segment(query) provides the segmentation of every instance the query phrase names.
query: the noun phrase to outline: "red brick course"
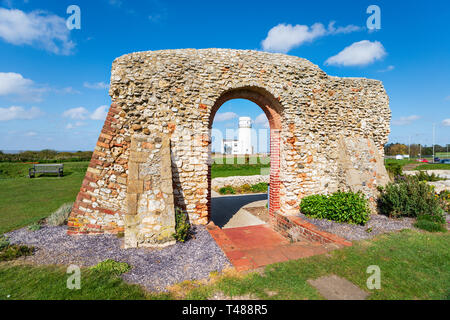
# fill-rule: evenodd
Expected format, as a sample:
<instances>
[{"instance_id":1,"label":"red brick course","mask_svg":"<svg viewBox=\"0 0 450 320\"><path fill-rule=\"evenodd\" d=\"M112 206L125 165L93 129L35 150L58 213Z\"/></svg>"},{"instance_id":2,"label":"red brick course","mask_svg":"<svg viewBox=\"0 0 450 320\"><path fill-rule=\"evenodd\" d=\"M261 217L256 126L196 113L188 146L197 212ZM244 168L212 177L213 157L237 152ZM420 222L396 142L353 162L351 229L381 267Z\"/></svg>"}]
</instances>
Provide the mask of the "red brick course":
<instances>
[{"instance_id":1,"label":"red brick course","mask_svg":"<svg viewBox=\"0 0 450 320\"><path fill-rule=\"evenodd\" d=\"M306 240L324 244L329 243L335 243L344 246L351 246L353 243L334 234L321 230L316 226L296 216L284 216L276 212L271 216L271 224L274 229L282 235L294 242Z\"/></svg>"},{"instance_id":2,"label":"red brick course","mask_svg":"<svg viewBox=\"0 0 450 320\"><path fill-rule=\"evenodd\" d=\"M100 175L87 171L78 194L68 221L68 235L84 234L117 233L125 231L123 227L118 227L116 223L100 224L91 223L90 217L91 213L86 210L106 215L113 215L117 213L122 216L124 213L99 206L93 208L92 201L96 199L96 195L92 192L96 189L89 184L95 183L102 178L103 173ZM104 169L109 167L115 163L109 163L100 159L105 157L107 152L111 147L121 145L125 150L127 146L125 143L118 144L113 141L113 137L117 135L118 129L114 128L120 121L114 117L120 113L120 109L113 103L109 110L95 149L88 167L94 169L100 168ZM114 192L121 186L111 183L107 186ZM110 171L109 174L113 173L120 177L119 172ZM117 159L117 164L121 159Z\"/></svg>"}]
</instances>

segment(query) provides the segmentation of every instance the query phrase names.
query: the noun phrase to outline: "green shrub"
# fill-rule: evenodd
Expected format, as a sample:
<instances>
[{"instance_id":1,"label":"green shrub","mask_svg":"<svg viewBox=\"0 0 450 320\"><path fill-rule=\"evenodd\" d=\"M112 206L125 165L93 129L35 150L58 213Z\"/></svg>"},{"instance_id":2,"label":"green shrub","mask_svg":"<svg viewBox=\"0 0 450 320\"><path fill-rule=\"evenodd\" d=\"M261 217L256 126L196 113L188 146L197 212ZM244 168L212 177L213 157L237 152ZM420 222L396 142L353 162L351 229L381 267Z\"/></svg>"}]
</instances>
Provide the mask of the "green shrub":
<instances>
[{"instance_id":1,"label":"green shrub","mask_svg":"<svg viewBox=\"0 0 450 320\"><path fill-rule=\"evenodd\" d=\"M225 194L239 194L258 193L262 193L267 192L268 188L268 183L263 182L252 185L246 184L245 184L239 187L235 187L228 185L223 187L219 189L219 193L224 195Z\"/></svg>"},{"instance_id":2,"label":"green shrub","mask_svg":"<svg viewBox=\"0 0 450 320\"><path fill-rule=\"evenodd\" d=\"M252 192L252 186L249 185L249 184L245 184L240 187L239 187L237 191L239 192L237 193L248 193Z\"/></svg>"},{"instance_id":3,"label":"green shrub","mask_svg":"<svg viewBox=\"0 0 450 320\"><path fill-rule=\"evenodd\" d=\"M9 239L5 236L4 235L0 235L0 251L1 251L10 245Z\"/></svg>"},{"instance_id":4,"label":"green shrub","mask_svg":"<svg viewBox=\"0 0 450 320\"><path fill-rule=\"evenodd\" d=\"M236 192L234 188L232 186L228 185L228 186L223 187L219 189L219 193L222 194L235 194Z\"/></svg>"},{"instance_id":5,"label":"green shrub","mask_svg":"<svg viewBox=\"0 0 450 320\"><path fill-rule=\"evenodd\" d=\"M30 247L23 245L7 245L7 246L3 248L0 252L0 261L8 261L16 259L22 256L27 256L32 255L34 251L34 247Z\"/></svg>"},{"instance_id":6,"label":"green shrub","mask_svg":"<svg viewBox=\"0 0 450 320\"><path fill-rule=\"evenodd\" d=\"M40 230L42 228L41 224L37 223L34 223L28 226L28 230L33 231L33 232L36 231Z\"/></svg>"},{"instance_id":7,"label":"green shrub","mask_svg":"<svg viewBox=\"0 0 450 320\"><path fill-rule=\"evenodd\" d=\"M129 271L132 268L126 263L122 262L118 262L111 259L107 259L90 268L91 270L108 273L110 274L114 274L118 276Z\"/></svg>"},{"instance_id":8,"label":"green shrub","mask_svg":"<svg viewBox=\"0 0 450 320\"><path fill-rule=\"evenodd\" d=\"M251 186L251 191L255 193L263 193L268 191L268 183L262 182Z\"/></svg>"},{"instance_id":9,"label":"green shrub","mask_svg":"<svg viewBox=\"0 0 450 320\"><path fill-rule=\"evenodd\" d=\"M314 195L303 198L300 205L300 211L309 217L321 219L326 219L338 222L357 224L361 225L365 225L369 219L370 215L370 210L367 200L361 192L356 193L350 192L343 192L339 191L329 195Z\"/></svg>"},{"instance_id":10,"label":"green shrub","mask_svg":"<svg viewBox=\"0 0 450 320\"><path fill-rule=\"evenodd\" d=\"M426 214L418 217L414 225L415 227L431 232L445 232L447 231L445 218L443 214L439 215L432 215Z\"/></svg>"},{"instance_id":11,"label":"green shrub","mask_svg":"<svg viewBox=\"0 0 450 320\"><path fill-rule=\"evenodd\" d=\"M300 207L300 211L304 214L311 217L322 219L327 219L325 218L328 214L328 210L329 204L327 195L312 195L305 197L301 200Z\"/></svg>"},{"instance_id":12,"label":"green shrub","mask_svg":"<svg viewBox=\"0 0 450 320\"><path fill-rule=\"evenodd\" d=\"M443 210L449 214L450 214L450 191L448 190L444 190L439 193L438 198L443 209Z\"/></svg>"},{"instance_id":13,"label":"green shrub","mask_svg":"<svg viewBox=\"0 0 450 320\"><path fill-rule=\"evenodd\" d=\"M116 234L117 238L124 238L125 237L125 233L123 232L119 232Z\"/></svg>"},{"instance_id":14,"label":"green shrub","mask_svg":"<svg viewBox=\"0 0 450 320\"><path fill-rule=\"evenodd\" d=\"M173 235L176 241L180 242L184 242L188 239L190 232L190 223L189 223L187 214L180 209L181 208L176 208L175 217L176 221L175 232Z\"/></svg>"},{"instance_id":15,"label":"green shrub","mask_svg":"<svg viewBox=\"0 0 450 320\"><path fill-rule=\"evenodd\" d=\"M403 175L402 167L403 166L397 163L389 163L385 165L387 171L390 175L391 177L395 177Z\"/></svg>"},{"instance_id":16,"label":"green shrub","mask_svg":"<svg viewBox=\"0 0 450 320\"><path fill-rule=\"evenodd\" d=\"M423 181L432 182L444 180L446 179L442 178L434 173L430 174L432 175L429 174L425 171L418 171L420 172L415 175L419 181Z\"/></svg>"},{"instance_id":17,"label":"green shrub","mask_svg":"<svg viewBox=\"0 0 450 320\"><path fill-rule=\"evenodd\" d=\"M440 203L438 198L434 192L432 187L425 183L427 182L419 181L417 177L409 176L402 179L394 183L390 183L379 189L381 191L380 196L378 199L378 206L381 213L388 216L399 217L405 216L410 217L417 217L425 214L438 215L441 211Z\"/></svg>"},{"instance_id":18,"label":"green shrub","mask_svg":"<svg viewBox=\"0 0 450 320\"><path fill-rule=\"evenodd\" d=\"M71 211L72 211L73 203L68 203L64 204L49 216L46 221L48 225L55 226L61 226L67 224L67 221Z\"/></svg>"}]
</instances>

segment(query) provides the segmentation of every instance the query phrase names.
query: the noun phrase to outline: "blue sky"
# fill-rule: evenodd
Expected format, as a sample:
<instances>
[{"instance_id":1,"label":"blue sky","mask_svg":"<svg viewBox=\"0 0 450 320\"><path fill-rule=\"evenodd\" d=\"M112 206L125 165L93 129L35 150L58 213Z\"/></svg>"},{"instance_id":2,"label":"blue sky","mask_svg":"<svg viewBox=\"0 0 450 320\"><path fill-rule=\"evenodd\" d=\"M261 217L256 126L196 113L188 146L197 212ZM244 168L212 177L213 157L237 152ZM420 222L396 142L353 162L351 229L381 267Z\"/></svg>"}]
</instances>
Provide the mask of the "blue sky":
<instances>
[{"instance_id":1,"label":"blue sky","mask_svg":"<svg viewBox=\"0 0 450 320\"><path fill-rule=\"evenodd\" d=\"M443 144L450 143L450 3L445 1L229 1L225 3L217 1L107 0L88 1L0 0L0 150L14 150L52 148L59 150L92 150L99 135L110 100L107 89L112 61L120 55L138 51L180 48L219 48L250 49L283 52L308 59L331 75L347 77L364 77L382 80L390 97L393 118L390 138L390 142L414 142L431 145L433 122L436 127L436 143ZM223 106L217 115L227 112L222 121L214 121L214 127L221 130L237 124L237 116L249 116L256 120L263 111L248 101L233 100ZM68 30L65 25L67 7L74 4L81 8L81 30ZM381 30L368 31L366 21L370 15L365 12L369 5L378 5L381 10ZM255 128L264 128L264 121L256 121Z\"/></svg>"}]
</instances>

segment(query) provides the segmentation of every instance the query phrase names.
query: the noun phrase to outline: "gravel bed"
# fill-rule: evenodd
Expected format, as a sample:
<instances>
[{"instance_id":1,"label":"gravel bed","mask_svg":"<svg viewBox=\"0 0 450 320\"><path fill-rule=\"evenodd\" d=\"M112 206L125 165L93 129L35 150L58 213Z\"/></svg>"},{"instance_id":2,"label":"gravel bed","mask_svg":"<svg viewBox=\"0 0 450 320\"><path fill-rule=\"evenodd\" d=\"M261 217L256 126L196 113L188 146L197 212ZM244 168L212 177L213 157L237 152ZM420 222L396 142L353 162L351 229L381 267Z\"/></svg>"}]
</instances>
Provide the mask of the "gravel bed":
<instances>
[{"instance_id":1,"label":"gravel bed","mask_svg":"<svg viewBox=\"0 0 450 320\"><path fill-rule=\"evenodd\" d=\"M351 241L355 240L359 240L372 238L377 235L383 233L397 231L404 229L412 229L415 219L413 218L404 218L396 219L381 215L371 215L371 218L368 223L364 226L342 223L321 219L316 219L308 217L300 213L299 216L303 219L315 225L323 230L337 235ZM371 228L370 232L366 231Z\"/></svg>"},{"instance_id":2,"label":"gravel bed","mask_svg":"<svg viewBox=\"0 0 450 320\"><path fill-rule=\"evenodd\" d=\"M138 248L122 249L123 240L113 235L99 235L95 236L83 235L73 237L66 234L67 227L55 227L45 226L37 231L29 231L26 227L6 234L12 244L23 244L35 246L37 250L34 255L21 259L43 265L68 265L73 264L81 266L91 266L107 259L112 259L116 261L125 262L133 267L130 271L122 275L123 279L130 283L140 284L150 291L165 291L167 286L186 280L196 280L208 278L210 272L222 270L231 264L204 226L193 226L194 237L184 243L177 243L172 246L161 249Z\"/></svg>"}]
</instances>

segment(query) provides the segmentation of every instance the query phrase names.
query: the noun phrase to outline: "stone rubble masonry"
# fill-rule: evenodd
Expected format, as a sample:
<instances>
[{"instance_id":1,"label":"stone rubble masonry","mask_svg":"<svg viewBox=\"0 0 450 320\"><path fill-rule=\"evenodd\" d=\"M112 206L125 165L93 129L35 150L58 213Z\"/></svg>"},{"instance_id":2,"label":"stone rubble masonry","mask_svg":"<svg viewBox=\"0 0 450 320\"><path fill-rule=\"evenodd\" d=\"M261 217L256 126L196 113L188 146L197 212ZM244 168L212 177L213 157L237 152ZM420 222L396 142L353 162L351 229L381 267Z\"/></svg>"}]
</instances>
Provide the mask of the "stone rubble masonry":
<instances>
[{"instance_id":1,"label":"stone rubble masonry","mask_svg":"<svg viewBox=\"0 0 450 320\"><path fill-rule=\"evenodd\" d=\"M260 183L269 183L270 179L270 175L254 175L250 176L238 176L224 177L220 177L212 179L212 183L211 186L213 190L217 190L225 186L240 187L246 184L250 185L254 185Z\"/></svg>"},{"instance_id":2,"label":"stone rubble masonry","mask_svg":"<svg viewBox=\"0 0 450 320\"><path fill-rule=\"evenodd\" d=\"M69 234L125 232L125 215L132 216L135 209L139 211L138 191L142 190L140 183L129 182L136 164L143 165L146 161L147 151L131 151L131 142L147 136L150 140L157 135L170 137L170 147L174 204L187 212L193 224L207 224L210 217L210 131L215 114L222 104L231 99L241 98L250 100L260 106L268 118L271 130L270 209L272 215L290 216L298 213L299 204L304 195L333 193L339 189L362 190L369 199L376 199L377 186L387 181L387 174L383 166L384 145L387 141L391 116L388 97L380 81L361 78L341 78L329 76L308 60L292 56L246 50L212 49L182 49L131 53L118 58L113 62L109 94L113 101L70 218ZM160 164L165 168L168 161L161 160ZM154 183L150 174L145 178ZM145 195L143 199L151 200Z\"/></svg>"}]
</instances>

